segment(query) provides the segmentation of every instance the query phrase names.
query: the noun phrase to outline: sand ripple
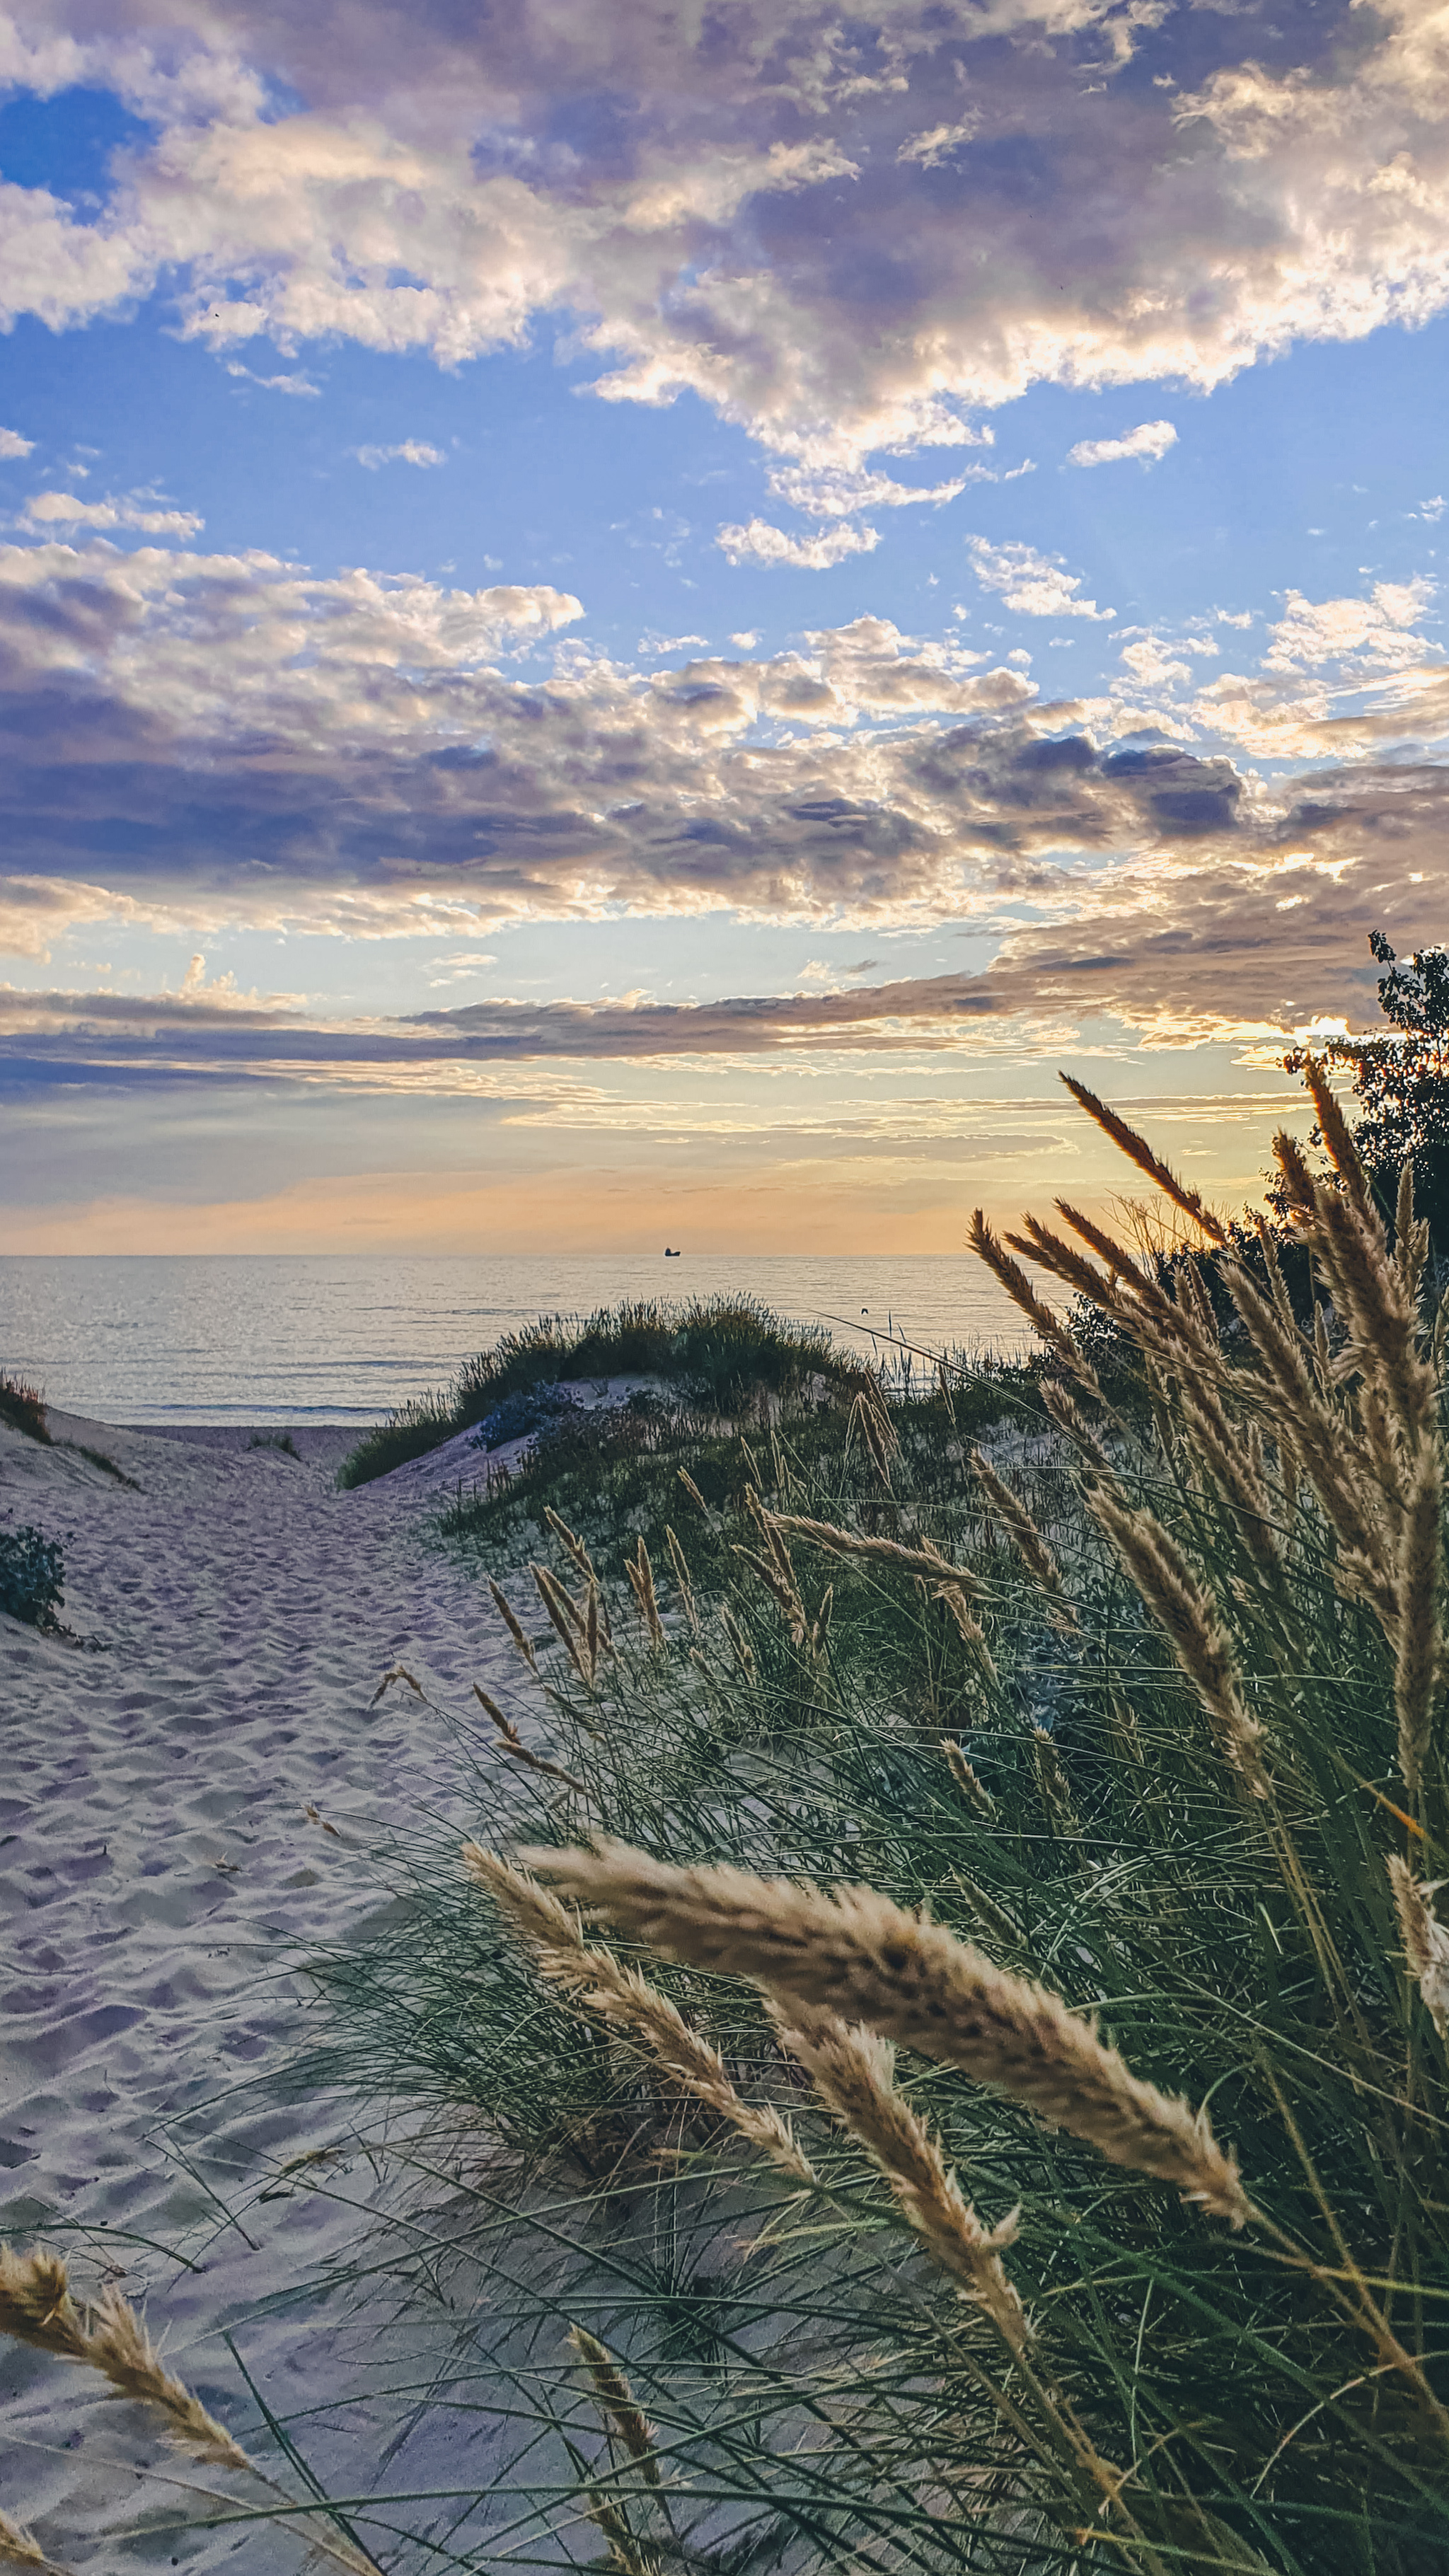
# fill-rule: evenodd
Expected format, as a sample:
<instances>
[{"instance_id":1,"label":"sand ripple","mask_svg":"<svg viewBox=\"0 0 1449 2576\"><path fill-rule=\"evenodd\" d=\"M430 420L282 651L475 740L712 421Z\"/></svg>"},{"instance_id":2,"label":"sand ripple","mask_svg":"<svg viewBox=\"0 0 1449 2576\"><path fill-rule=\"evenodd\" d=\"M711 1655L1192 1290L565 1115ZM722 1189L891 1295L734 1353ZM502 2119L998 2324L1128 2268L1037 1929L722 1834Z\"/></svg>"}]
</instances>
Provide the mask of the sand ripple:
<instances>
[{"instance_id":1,"label":"sand ripple","mask_svg":"<svg viewBox=\"0 0 1449 2576\"><path fill-rule=\"evenodd\" d=\"M389 1829L424 1805L463 1813L443 1732L405 1689L368 1708L381 1670L400 1658L446 1703L500 1670L496 1632L480 1588L422 1544L420 1479L338 1494L330 1481L348 1432L297 1430L301 1463L248 1444L246 1431L128 1432L51 1416L56 1433L106 1451L141 1490L128 1491L70 1450L45 1450L0 1426L0 1527L34 1521L65 1547L67 1643L0 1618L0 1911L3 1915L0 2233L47 2236L90 2282L109 2270L167 2334L169 2356L245 2443L259 2422L219 2333L233 2324L248 2367L279 2412L319 2406L365 2364L372 2327L335 2299L255 2310L345 2255L375 2184L367 2168L345 2158L329 2168L334 2197L275 2183L279 2164L347 2139L352 2113L337 2099L280 2105L263 2080L296 2043L307 2002L298 1951L354 1935L387 1903L380 1850ZM116 2544L115 2526L176 2511L163 2469L217 2486L217 2473L177 2471L136 2409L102 2401L76 2368L0 2344L0 2501L72 2569L171 2564L252 2575L301 2567L307 2552L278 2525ZM396 2426L310 2419L306 2445L326 2477L373 2483Z\"/></svg>"}]
</instances>

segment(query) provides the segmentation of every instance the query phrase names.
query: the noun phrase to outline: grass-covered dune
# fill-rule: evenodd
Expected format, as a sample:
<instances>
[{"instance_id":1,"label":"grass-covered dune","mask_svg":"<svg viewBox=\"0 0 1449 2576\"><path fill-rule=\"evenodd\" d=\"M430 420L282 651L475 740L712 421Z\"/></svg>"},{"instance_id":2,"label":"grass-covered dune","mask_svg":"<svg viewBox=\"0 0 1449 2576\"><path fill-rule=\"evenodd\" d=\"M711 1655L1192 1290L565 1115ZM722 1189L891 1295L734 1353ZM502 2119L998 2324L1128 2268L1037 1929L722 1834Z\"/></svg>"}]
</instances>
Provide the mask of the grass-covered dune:
<instances>
[{"instance_id":1,"label":"grass-covered dune","mask_svg":"<svg viewBox=\"0 0 1449 2576\"><path fill-rule=\"evenodd\" d=\"M686 1405L719 1416L767 1395L783 1398L798 1393L812 1376L849 1395L869 1380L868 1371L842 1354L822 1327L785 1321L756 1300L719 1298L676 1303L648 1299L598 1310L587 1318L544 1316L464 1363L450 1389L408 1401L359 1443L341 1470L341 1484L353 1488L433 1449L460 1432L484 1423L509 1401L557 1384L635 1375L657 1378Z\"/></svg>"},{"instance_id":2,"label":"grass-covered dune","mask_svg":"<svg viewBox=\"0 0 1449 2576\"><path fill-rule=\"evenodd\" d=\"M481 1699L476 1806L496 1836L501 1768L523 1810L502 1848L416 1842L414 1887L377 1942L332 1963L333 2073L447 2134L461 2113L486 2144L471 2175L451 2164L442 2305L457 2357L434 2402L487 2402L515 2446L497 2483L450 2499L452 2563L740 2576L1019 2576L1120 2567L1151 2576L1449 2576L1449 1937L1434 1900L1449 1871L1449 1623L1446 1619L1444 1369L1449 1313L1429 1298L1428 1237L1405 1196L1389 1239L1330 1096L1314 1091L1333 1166L1316 1173L1280 1139L1282 1179L1319 1299L1301 1323L1269 1240L1255 1279L1216 1218L1132 1139L1224 1291L1221 1316L1193 1257L1161 1277L1143 1246L1074 1217L975 1243L1044 1336L1041 1367L796 1409L731 1431L667 1406L609 1454L543 1443L527 1478L453 1515L513 1633L515 1683ZM1094 1306L1137 1371L1109 1383L1022 1260ZM419 2286L436 2261L398 2245Z\"/></svg>"}]
</instances>

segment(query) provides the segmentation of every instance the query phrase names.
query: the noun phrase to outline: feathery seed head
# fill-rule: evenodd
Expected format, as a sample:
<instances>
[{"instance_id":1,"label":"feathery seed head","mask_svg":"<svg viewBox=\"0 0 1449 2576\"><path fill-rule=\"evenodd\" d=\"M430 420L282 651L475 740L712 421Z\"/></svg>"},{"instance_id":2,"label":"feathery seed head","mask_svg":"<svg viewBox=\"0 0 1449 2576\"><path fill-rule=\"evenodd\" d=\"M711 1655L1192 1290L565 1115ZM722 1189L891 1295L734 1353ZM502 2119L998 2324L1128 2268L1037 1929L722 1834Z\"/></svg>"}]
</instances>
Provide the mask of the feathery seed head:
<instances>
[{"instance_id":1,"label":"feathery seed head","mask_svg":"<svg viewBox=\"0 0 1449 2576\"><path fill-rule=\"evenodd\" d=\"M1138 1167L1150 1176L1165 1195L1215 1243L1223 1246L1229 1239L1226 1228L1197 1192L1184 1185L1141 1136L1084 1085L1064 1072L1060 1079L1086 1113Z\"/></svg>"},{"instance_id":2,"label":"feathery seed head","mask_svg":"<svg viewBox=\"0 0 1449 2576\"><path fill-rule=\"evenodd\" d=\"M1417 1794L1430 1743L1432 1719L1445 1645L1442 1614L1444 1563L1443 1528L1444 1482L1442 1453L1436 1427L1421 1440L1406 1504L1397 1572L1399 1610L1395 1686L1400 1771L1411 1797Z\"/></svg>"},{"instance_id":3,"label":"feathery seed head","mask_svg":"<svg viewBox=\"0 0 1449 2576\"><path fill-rule=\"evenodd\" d=\"M1050 1548L1028 1509L999 1475L979 1449L973 1448L969 1455L978 1481L1012 1538L1021 1557L1043 1588L1059 1601L1071 1625L1076 1626L1076 1614L1067 1601L1062 1573Z\"/></svg>"},{"instance_id":4,"label":"feathery seed head","mask_svg":"<svg viewBox=\"0 0 1449 2576\"><path fill-rule=\"evenodd\" d=\"M32 2534L0 2509L0 2559L44 2571L50 2569L50 2563Z\"/></svg>"},{"instance_id":5,"label":"feathery seed head","mask_svg":"<svg viewBox=\"0 0 1449 2576\"><path fill-rule=\"evenodd\" d=\"M606 2346L586 2330L576 2325L570 2329L570 2340L588 2371L599 2404L632 2457L636 2460L647 2483L657 2489L661 2484L654 2432L635 2400L628 2379Z\"/></svg>"},{"instance_id":6,"label":"feathery seed head","mask_svg":"<svg viewBox=\"0 0 1449 2576\"><path fill-rule=\"evenodd\" d=\"M996 1804L959 1743L952 1738L944 1738L941 1745L942 1755L955 1783L986 1816L993 1816L996 1811Z\"/></svg>"},{"instance_id":7,"label":"feathery seed head","mask_svg":"<svg viewBox=\"0 0 1449 2576\"><path fill-rule=\"evenodd\" d=\"M985 1220L983 1210L974 1210L968 1231L968 1241L1036 1331L1078 1377L1095 1388L1096 1379L1069 1330L1035 1290L1026 1272L1011 1256Z\"/></svg>"},{"instance_id":8,"label":"feathery seed head","mask_svg":"<svg viewBox=\"0 0 1449 2576\"><path fill-rule=\"evenodd\" d=\"M1401 1857L1392 1854L1387 1863L1406 1961L1418 1983L1423 2001L1442 2039L1449 2041L1449 1934L1429 1910L1428 1891L1414 1877Z\"/></svg>"},{"instance_id":9,"label":"feathery seed head","mask_svg":"<svg viewBox=\"0 0 1449 2576\"><path fill-rule=\"evenodd\" d=\"M866 1887L825 1891L722 1867L675 1868L620 1843L600 1840L593 1848L525 1852L524 1861L575 1899L665 1954L702 1968L749 1977L791 2003L828 2010L963 2070L1094 2146L1109 2159L1173 2183L1189 2198L1240 2226L1252 2213L1234 2163L1216 2144L1206 2117L1131 2075L1123 2060L1059 1996L994 1966L981 1952Z\"/></svg>"},{"instance_id":10,"label":"feathery seed head","mask_svg":"<svg viewBox=\"0 0 1449 2576\"><path fill-rule=\"evenodd\" d=\"M531 1670L537 1671L536 1656L532 1645L499 1584L491 1575L488 1579L491 1596L510 1633L514 1645Z\"/></svg>"},{"instance_id":11,"label":"feathery seed head","mask_svg":"<svg viewBox=\"0 0 1449 2576\"><path fill-rule=\"evenodd\" d=\"M696 1638L699 1634L699 1623L689 1569L682 1547L672 1526L666 1526L665 1534L672 1568L682 1607L691 1632Z\"/></svg>"},{"instance_id":12,"label":"feathery seed head","mask_svg":"<svg viewBox=\"0 0 1449 2576\"><path fill-rule=\"evenodd\" d=\"M1088 1507L1108 1534L1119 1557L1146 1603L1168 1635L1180 1667L1193 1685L1213 1727L1220 1749L1238 1772L1250 1796L1265 1799L1272 1789L1261 1758L1262 1728L1246 1711L1232 1648L1218 1620L1215 1605L1195 1577L1174 1540L1149 1511L1132 1511L1115 1495L1100 1487L1088 1496Z\"/></svg>"},{"instance_id":13,"label":"feathery seed head","mask_svg":"<svg viewBox=\"0 0 1449 2576\"><path fill-rule=\"evenodd\" d=\"M116 2394L158 2407L167 2417L170 2436L194 2458L248 2471L253 2467L246 2454L181 2381L168 2371L141 2318L111 2285L93 2308L79 2310L71 2295L66 2264L45 2250L23 2256L0 2244L0 2331L53 2355L93 2366L105 2374Z\"/></svg>"},{"instance_id":14,"label":"feathery seed head","mask_svg":"<svg viewBox=\"0 0 1449 2576\"><path fill-rule=\"evenodd\" d=\"M1365 1217L1370 1213L1372 1203L1366 1175L1338 1101L1329 1083L1325 1065L1309 1051L1305 1053L1302 1067L1305 1084L1312 1098L1325 1149L1356 1207Z\"/></svg>"},{"instance_id":15,"label":"feathery seed head","mask_svg":"<svg viewBox=\"0 0 1449 2576\"><path fill-rule=\"evenodd\" d=\"M631 2040L651 2063L728 2122L796 2182L812 2182L813 2170L785 2120L772 2107L747 2104L730 2081L718 2051L691 2026L670 1999L604 1949L587 1943L577 1916L532 1875L470 1841L462 1846L463 1867L492 1897L534 1953L540 1970L575 2001Z\"/></svg>"},{"instance_id":16,"label":"feathery seed head","mask_svg":"<svg viewBox=\"0 0 1449 2576\"><path fill-rule=\"evenodd\" d=\"M778 2003L772 2012L783 2041L809 2072L821 2098L867 2150L908 2221L933 2257L989 2315L1012 2351L1020 2355L1031 2337L1022 2304L1001 2263L1001 2252L1017 2235L1016 2211L988 2232L982 2225L926 2125L894 2087L894 2047L866 2026L849 2026L836 2015Z\"/></svg>"}]
</instances>

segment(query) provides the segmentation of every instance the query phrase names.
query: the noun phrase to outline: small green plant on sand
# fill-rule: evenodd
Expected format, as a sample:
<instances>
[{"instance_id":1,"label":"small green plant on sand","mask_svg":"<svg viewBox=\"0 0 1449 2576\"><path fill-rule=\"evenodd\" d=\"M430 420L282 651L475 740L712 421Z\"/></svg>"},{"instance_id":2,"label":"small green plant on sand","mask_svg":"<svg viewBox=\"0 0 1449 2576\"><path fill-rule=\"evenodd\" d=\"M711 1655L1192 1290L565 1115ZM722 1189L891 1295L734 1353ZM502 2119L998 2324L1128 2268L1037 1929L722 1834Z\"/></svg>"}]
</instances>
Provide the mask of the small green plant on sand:
<instances>
[{"instance_id":1,"label":"small green plant on sand","mask_svg":"<svg viewBox=\"0 0 1449 2576\"><path fill-rule=\"evenodd\" d=\"M266 1450L286 1456L294 1460L300 1460L300 1453L289 1431L275 1432L253 1432L246 1444L249 1451Z\"/></svg>"},{"instance_id":2,"label":"small green plant on sand","mask_svg":"<svg viewBox=\"0 0 1449 2576\"><path fill-rule=\"evenodd\" d=\"M58 1623L55 1614L63 1599L64 1567L61 1546L32 1525L22 1525L12 1530L0 1530L0 1610L36 1628L53 1629Z\"/></svg>"}]
</instances>

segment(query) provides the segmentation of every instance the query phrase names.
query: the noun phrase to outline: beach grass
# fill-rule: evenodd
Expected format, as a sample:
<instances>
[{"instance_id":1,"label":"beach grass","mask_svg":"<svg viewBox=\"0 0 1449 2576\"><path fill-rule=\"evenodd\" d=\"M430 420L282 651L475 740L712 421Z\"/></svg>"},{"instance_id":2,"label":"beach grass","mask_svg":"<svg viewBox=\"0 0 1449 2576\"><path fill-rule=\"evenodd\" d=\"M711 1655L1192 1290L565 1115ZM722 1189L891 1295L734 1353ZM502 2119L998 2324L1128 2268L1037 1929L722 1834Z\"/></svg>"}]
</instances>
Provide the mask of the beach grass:
<instances>
[{"instance_id":1,"label":"beach grass","mask_svg":"<svg viewBox=\"0 0 1449 2576\"><path fill-rule=\"evenodd\" d=\"M724 1297L675 1303L653 1300L627 1301L584 1317L542 1316L464 1363L450 1389L409 1400L360 1441L339 1470L339 1483L351 1489L432 1450L460 1432L483 1424L509 1400L545 1388L627 1376L655 1377L685 1404L719 1415L768 1394L780 1398L797 1393L810 1377L852 1388L867 1373L839 1351L824 1328L785 1321L754 1299Z\"/></svg>"},{"instance_id":2,"label":"beach grass","mask_svg":"<svg viewBox=\"0 0 1449 2576\"><path fill-rule=\"evenodd\" d=\"M439 2119L466 2108L491 2144L476 2175L452 2177L451 2225L489 2295L472 2311L462 2372L495 2374L530 2429L507 2485L509 2546L562 2567L583 2516L614 2566L978 2570L1107 2566L1437 2576L1449 2565L1449 1936L1434 1908L1449 1846L1444 1700L1442 1316L1418 1312L1426 1242L1404 1207L1392 1249L1341 1139L1337 1172L1313 1175L1285 1139L1282 1167L1323 1305L1304 1327L1266 1249L1261 1284L1221 1251L1226 1322L1185 1258L1163 1285L1136 1245L1074 1220L976 1240L1003 1283L1034 1295L1023 1261L1087 1299L1136 1353L1135 1401L1110 1401L1058 1309L1048 1311L1050 1370L1016 1386L982 1455L949 1380L919 1408L819 1417L676 1454L687 1424L606 1469L594 1511L576 1459L567 1517L542 1485L488 1499L473 1517L534 1557L503 1584L517 1679L463 1741L486 1816L504 1764L531 1819L510 1852L415 1843L412 1890L382 1941L333 1981L335 2069ZM468 2566L492 2567L499 2504L460 2493Z\"/></svg>"},{"instance_id":3,"label":"beach grass","mask_svg":"<svg viewBox=\"0 0 1449 2576\"><path fill-rule=\"evenodd\" d=\"M265 1450L299 1461L300 1455L290 1431L265 1431L252 1433L246 1444L248 1451Z\"/></svg>"},{"instance_id":4,"label":"beach grass","mask_svg":"<svg viewBox=\"0 0 1449 2576\"><path fill-rule=\"evenodd\" d=\"M45 1445L52 1445L52 1435L48 1426L47 1409L41 1392L23 1380L0 1373L0 1419L33 1440Z\"/></svg>"}]
</instances>

